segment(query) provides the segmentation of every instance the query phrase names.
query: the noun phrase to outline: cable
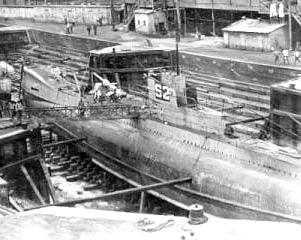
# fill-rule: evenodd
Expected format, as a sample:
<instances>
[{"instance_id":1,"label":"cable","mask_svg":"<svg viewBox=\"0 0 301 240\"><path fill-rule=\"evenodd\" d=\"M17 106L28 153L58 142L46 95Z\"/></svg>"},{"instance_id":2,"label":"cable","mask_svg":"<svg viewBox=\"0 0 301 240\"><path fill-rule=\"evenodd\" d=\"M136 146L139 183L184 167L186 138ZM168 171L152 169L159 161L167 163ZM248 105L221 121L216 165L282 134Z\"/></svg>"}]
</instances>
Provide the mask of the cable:
<instances>
[{"instance_id":1,"label":"cable","mask_svg":"<svg viewBox=\"0 0 301 240\"><path fill-rule=\"evenodd\" d=\"M162 230L164 228L166 228L174 225L175 223L176 222L172 219L168 219L167 221L157 224L153 221L148 218L141 218L136 224L136 226L139 230L147 232L154 232Z\"/></svg>"}]
</instances>

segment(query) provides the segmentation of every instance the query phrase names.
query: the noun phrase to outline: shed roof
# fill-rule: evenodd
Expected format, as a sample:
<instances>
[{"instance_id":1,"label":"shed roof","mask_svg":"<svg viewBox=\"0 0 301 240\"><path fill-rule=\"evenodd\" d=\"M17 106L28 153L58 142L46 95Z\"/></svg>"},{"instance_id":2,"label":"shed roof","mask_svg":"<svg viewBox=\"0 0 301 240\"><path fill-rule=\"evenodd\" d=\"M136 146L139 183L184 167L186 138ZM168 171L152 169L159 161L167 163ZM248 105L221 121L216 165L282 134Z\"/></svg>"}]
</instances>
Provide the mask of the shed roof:
<instances>
[{"instance_id":1,"label":"shed roof","mask_svg":"<svg viewBox=\"0 0 301 240\"><path fill-rule=\"evenodd\" d=\"M154 12L154 10L150 9L138 9L133 12L136 14L150 14Z\"/></svg>"},{"instance_id":2,"label":"shed roof","mask_svg":"<svg viewBox=\"0 0 301 240\"><path fill-rule=\"evenodd\" d=\"M242 19L222 29L223 31L228 32L239 32L258 33L262 33L267 34L272 32L286 25L285 23L274 23L272 24L266 21L257 19L253 19L245 18L247 19Z\"/></svg>"}]
</instances>

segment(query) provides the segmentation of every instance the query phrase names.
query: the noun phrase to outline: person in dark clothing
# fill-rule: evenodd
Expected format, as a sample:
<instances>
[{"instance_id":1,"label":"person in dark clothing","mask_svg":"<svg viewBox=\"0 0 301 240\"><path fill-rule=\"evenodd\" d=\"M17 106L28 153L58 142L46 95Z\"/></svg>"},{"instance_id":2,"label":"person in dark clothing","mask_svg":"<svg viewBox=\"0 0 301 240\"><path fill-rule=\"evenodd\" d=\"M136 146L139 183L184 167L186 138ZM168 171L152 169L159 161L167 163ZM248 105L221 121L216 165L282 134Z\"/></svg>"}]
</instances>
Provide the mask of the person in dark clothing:
<instances>
[{"instance_id":1,"label":"person in dark clothing","mask_svg":"<svg viewBox=\"0 0 301 240\"><path fill-rule=\"evenodd\" d=\"M279 66L280 62L280 58L281 52L278 48L274 47L276 48L272 48L273 53L274 57L274 62L275 66L277 63Z\"/></svg>"},{"instance_id":2,"label":"person in dark clothing","mask_svg":"<svg viewBox=\"0 0 301 240\"><path fill-rule=\"evenodd\" d=\"M93 24L93 27L94 35L97 35L97 24Z\"/></svg>"},{"instance_id":3,"label":"person in dark clothing","mask_svg":"<svg viewBox=\"0 0 301 240\"><path fill-rule=\"evenodd\" d=\"M83 99L81 98L78 104L78 106L79 116L82 117L85 115L85 108L84 110L85 105Z\"/></svg>"},{"instance_id":4,"label":"person in dark clothing","mask_svg":"<svg viewBox=\"0 0 301 240\"><path fill-rule=\"evenodd\" d=\"M99 17L97 21L98 22L100 27L102 26L102 23L103 17Z\"/></svg>"},{"instance_id":5,"label":"person in dark clothing","mask_svg":"<svg viewBox=\"0 0 301 240\"><path fill-rule=\"evenodd\" d=\"M17 114L16 109L16 104L13 100L10 105L10 110L12 119L13 118L15 118Z\"/></svg>"},{"instance_id":6,"label":"person in dark clothing","mask_svg":"<svg viewBox=\"0 0 301 240\"><path fill-rule=\"evenodd\" d=\"M69 29L70 33L73 33L73 23L72 22L68 23L69 25Z\"/></svg>"},{"instance_id":7,"label":"person in dark clothing","mask_svg":"<svg viewBox=\"0 0 301 240\"><path fill-rule=\"evenodd\" d=\"M87 26L87 31L89 36L90 36L91 30L91 25L89 23Z\"/></svg>"}]
</instances>

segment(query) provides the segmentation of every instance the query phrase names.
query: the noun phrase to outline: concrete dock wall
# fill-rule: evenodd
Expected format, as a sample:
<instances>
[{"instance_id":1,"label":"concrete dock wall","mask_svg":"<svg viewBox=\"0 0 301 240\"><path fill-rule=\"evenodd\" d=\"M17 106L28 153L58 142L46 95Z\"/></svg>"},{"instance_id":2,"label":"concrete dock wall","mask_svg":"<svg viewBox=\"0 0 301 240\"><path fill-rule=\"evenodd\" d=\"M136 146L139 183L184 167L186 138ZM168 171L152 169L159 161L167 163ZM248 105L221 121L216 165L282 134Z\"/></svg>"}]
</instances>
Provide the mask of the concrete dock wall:
<instances>
[{"instance_id":1,"label":"concrete dock wall","mask_svg":"<svg viewBox=\"0 0 301 240\"><path fill-rule=\"evenodd\" d=\"M76 22L80 24L92 23L96 23L96 20L102 17L103 19L103 24L111 24L111 11L110 6L100 5L102 6L84 6L78 5L74 6L66 5L53 5L45 6L42 5L38 6L0 6L0 17L7 18L11 18L32 19L36 21L46 22L50 22L63 23L65 17Z\"/></svg>"},{"instance_id":2,"label":"concrete dock wall","mask_svg":"<svg viewBox=\"0 0 301 240\"><path fill-rule=\"evenodd\" d=\"M185 52L181 52L180 57L180 62L182 67L191 71L200 72L210 73L214 76L236 80L245 82L252 83L262 84L270 86L270 85L278 82L285 81L291 78L295 77L299 74L301 74L301 70L295 68L287 67L281 67L265 64L251 63L240 61L208 56L197 54Z\"/></svg>"},{"instance_id":3,"label":"concrete dock wall","mask_svg":"<svg viewBox=\"0 0 301 240\"><path fill-rule=\"evenodd\" d=\"M95 49L101 49L106 47L110 47L119 44L114 42L97 39L90 38L71 35L63 34L59 34L51 32L47 32L38 30L31 29L29 34L32 42L41 45L41 46L53 48L57 50L69 50L73 52L77 52L86 55L88 54L88 51Z\"/></svg>"}]
</instances>

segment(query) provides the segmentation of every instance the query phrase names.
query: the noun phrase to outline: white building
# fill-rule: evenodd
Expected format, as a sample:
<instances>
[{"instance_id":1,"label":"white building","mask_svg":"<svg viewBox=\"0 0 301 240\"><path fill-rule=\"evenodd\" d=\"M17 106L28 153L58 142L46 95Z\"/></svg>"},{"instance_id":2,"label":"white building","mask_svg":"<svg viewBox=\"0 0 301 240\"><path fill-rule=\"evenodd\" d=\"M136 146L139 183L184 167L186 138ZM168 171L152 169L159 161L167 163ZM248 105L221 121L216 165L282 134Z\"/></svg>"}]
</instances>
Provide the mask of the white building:
<instances>
[{"instance_id":1,"label":"white building","mask_svg":"<svg viewBox=\"0 0 301 240\"><path fill-rule=\"evenodd\" d=\"M138 9L134 11L135 15L135 26L136 32L138 32L146 34L154 34L159 33L165 29L166 29L166 19L165 14L164 12L160 10L144 9Z\"/></svg>"}]
</instances>

